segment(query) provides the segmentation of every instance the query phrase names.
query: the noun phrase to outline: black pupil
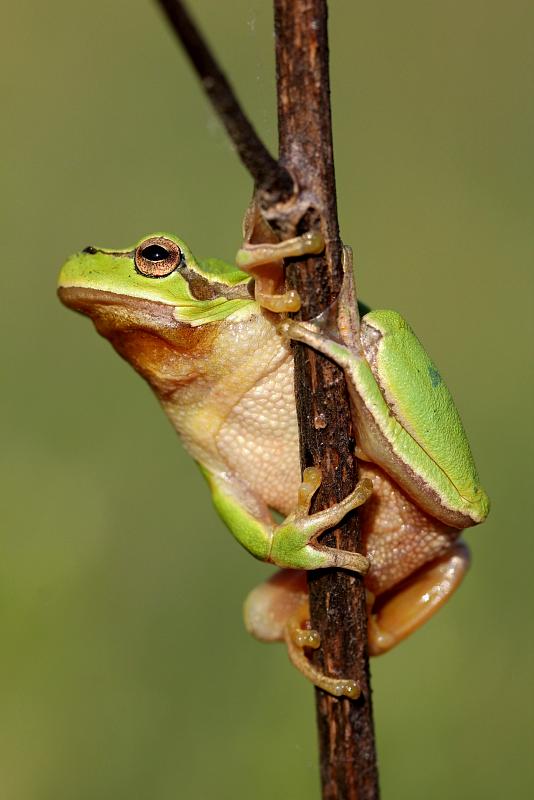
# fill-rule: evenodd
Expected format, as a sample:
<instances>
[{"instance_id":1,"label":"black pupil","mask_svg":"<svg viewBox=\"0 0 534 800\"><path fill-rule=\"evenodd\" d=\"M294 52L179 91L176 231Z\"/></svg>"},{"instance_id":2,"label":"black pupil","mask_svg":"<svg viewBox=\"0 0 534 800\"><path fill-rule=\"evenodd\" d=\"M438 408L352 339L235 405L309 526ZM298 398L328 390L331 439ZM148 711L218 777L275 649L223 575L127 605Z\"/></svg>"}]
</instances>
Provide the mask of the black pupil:
<instances>
[{"instance_id":1,"label":"black pupil","mask_svg":"<svg viewBox=\"0 0 534 800\"><path fill-rule=\"evenodd\" d=\"M163 261L169 258L170 254L165 248L158 244L153 244L144 248L141 252L142 257L147 260L152 262L156 262Z\"/></svg>"}]
</instances>

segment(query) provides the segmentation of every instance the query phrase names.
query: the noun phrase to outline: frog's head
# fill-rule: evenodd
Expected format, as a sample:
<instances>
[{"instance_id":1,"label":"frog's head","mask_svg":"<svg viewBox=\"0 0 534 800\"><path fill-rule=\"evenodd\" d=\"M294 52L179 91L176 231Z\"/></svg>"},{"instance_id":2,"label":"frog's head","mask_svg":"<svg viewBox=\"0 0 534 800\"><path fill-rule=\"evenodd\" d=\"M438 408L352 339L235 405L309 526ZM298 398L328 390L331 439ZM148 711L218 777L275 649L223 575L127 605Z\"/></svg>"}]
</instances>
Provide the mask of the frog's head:
<instances>
[{"instance_id":1,"label":"frog's head","mask_svg":"<svg viewBox=\"0 0 534 800\"><path fill-rule=\"evenodd\" d=\"M106 250L89 246L69 259L60 272L58 294L64 305L91 317L99 333L108 338L116 349L161 392L167 391L161 384L164 374L182 374L186 378L185 371L208 355L220 328L229 319L247 313L253 304L249 286L250 276L223 262L215 260L197 261L186 244L173 235L159 233L144 238L134 246L124 250Z\"/></svg>"},{"instance_id":2,"label":"frog's head","mask_svg":"<svg viewBox=\"0 0 534 800\"><path fill-rule=\"evenodd\" d=\"M159 233L144 238L133 247L122 250L107 250L90 246L70 258L62 268L59 278L59 297L66 305L94 317L94 306L109 303L133 306L137 300L140 308L144 301L169 306L176 321L198 326L226 317L233 311L228 302L238 300L251 302L251 295L249 289L250 276L223 262L214 259L198 262L186 244L175 236Z\"/></svg>"}]
</instances>

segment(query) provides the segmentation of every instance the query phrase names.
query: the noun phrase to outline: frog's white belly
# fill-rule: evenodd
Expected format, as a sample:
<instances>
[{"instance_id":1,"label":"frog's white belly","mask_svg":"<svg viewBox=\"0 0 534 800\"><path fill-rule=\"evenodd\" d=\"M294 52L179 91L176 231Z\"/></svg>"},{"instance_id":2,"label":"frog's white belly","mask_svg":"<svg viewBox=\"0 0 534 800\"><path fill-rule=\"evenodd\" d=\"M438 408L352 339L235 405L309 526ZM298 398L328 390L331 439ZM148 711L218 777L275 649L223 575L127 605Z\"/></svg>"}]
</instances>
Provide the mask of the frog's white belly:
<instances>
[{"instance_id":1,"label":"frog's white belly","mask_svg":"<svg viewBox=\"0 0 534 800\"><path fill-rule=\"evenodd\" d=\"M294 392L292 355L288 353L285 359L263 377L241 397L224 421L217 436L217 450L230 472L240 477L255 495L268 505L284 514L288 514L295 506L300 478L299 444Z\"/></svg>"}]
</instances>

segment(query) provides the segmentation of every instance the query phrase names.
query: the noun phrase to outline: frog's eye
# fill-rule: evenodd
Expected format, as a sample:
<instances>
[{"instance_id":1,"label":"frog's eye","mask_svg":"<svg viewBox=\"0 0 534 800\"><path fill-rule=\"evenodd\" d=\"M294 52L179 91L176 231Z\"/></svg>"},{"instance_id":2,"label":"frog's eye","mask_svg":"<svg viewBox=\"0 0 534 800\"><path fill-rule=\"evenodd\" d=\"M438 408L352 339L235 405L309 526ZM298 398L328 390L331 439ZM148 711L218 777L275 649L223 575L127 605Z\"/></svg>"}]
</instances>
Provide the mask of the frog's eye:
<instances>
[{"instance_id":1,"label":"frog's eye","mask_svg":"<svg viewBox=\"0 0 534 800\"><path fill-rule=\"evenodd\" d=\"M164 237L153 237L146 240L138 246L135 252L135 262L136 270L143 275L149 277L158 278L167 276L171 274L181 262L182 254L180 249L176 243Z\"/></svg>"}]
</instances>

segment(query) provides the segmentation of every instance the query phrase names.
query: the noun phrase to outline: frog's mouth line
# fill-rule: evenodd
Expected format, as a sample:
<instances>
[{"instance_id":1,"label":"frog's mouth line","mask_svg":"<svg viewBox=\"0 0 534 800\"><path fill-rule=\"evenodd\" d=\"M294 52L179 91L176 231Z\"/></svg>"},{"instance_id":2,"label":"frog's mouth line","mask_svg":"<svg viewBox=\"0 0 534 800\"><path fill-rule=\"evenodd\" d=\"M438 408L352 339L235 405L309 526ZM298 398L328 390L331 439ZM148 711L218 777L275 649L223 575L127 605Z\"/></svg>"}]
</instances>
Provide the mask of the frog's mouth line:
<instances>
[{"instance_id":1,"label":"frog's mouth line","mask_svg":"<svg viewBox=\"0 0 534 800\"><path fill-rule=\"evenodd\" d=\"M152 315L162 316L163 315L172 319L174 305L132 296L89 287L73 286L59 286L58 291L59 298L63 304L72 309L90 315L96 306L119 306L133 311L148 312Z\"/></svg>"}]
</instances>

